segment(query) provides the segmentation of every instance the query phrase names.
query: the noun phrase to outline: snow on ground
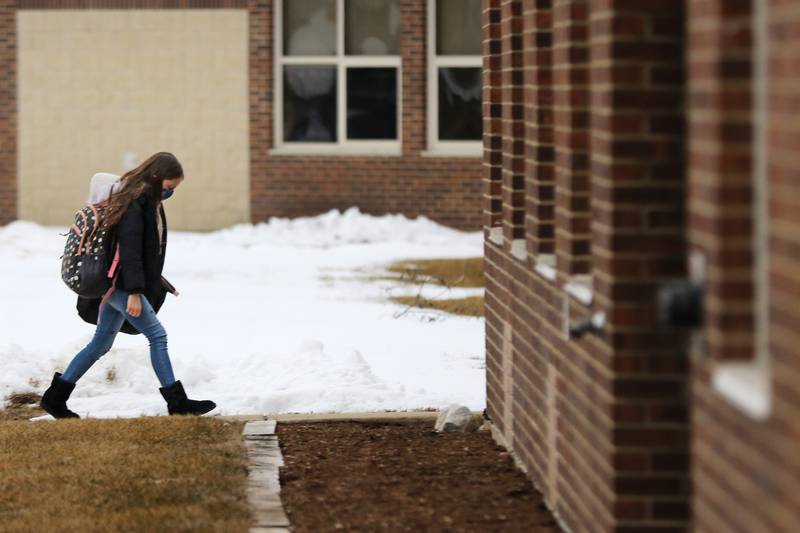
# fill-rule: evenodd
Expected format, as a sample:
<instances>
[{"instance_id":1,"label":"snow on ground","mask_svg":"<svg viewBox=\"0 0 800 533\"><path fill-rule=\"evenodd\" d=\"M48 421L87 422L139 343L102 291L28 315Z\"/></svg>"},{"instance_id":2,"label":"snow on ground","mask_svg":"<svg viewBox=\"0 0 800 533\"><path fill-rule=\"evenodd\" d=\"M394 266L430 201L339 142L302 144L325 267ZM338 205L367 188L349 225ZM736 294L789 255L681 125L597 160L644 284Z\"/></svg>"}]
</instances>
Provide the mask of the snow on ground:
<instances>
[{"instance_id":1,"label":"snow on ground","mask_svg":"<svg viewBox=\"0 0 800 533\"><path fill-rule=\"evenodd\" d=\"M304 219L272 219L267 223L240 225L210 233L170 232L164 275L179 289L179 298L170 295L158 315L169 334L169 350L177 378L182 380L190 397L217 401L219 414L336 412L436 408L457 402L479 411L485 406L484 320L432 311L409 310L387 301L387 295L416 294L419 289L387 281L376 282L365 279L393 261L407 258L472 257L482 255L482 234L458 232L421 218L411 220L399 215L372 217L352 209ZM75 309L76 297L60 280L60 258L65 240L62 229L18 221L0 228L0 401L12 392L44 391L55 371L63 371L73 356L89 342L95 327L80 320ZM146 338L119 333L114 346L78 383L68 405L82 416L106 417L166 414L150 362ZM477 290L448 291L431 286L423 288L424 297L458 297L481 293ZM112 369L116 379L106 380Z\"/></svg>"}]
</instances>

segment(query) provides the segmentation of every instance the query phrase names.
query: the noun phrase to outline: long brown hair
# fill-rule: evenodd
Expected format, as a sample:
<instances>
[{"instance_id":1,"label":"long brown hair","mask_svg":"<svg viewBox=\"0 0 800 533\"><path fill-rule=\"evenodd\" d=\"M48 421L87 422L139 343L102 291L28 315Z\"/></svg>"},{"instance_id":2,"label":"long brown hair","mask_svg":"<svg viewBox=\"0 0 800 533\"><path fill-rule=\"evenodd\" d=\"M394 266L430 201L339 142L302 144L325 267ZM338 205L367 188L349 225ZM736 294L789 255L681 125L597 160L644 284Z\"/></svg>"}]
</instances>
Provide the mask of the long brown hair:
<instances>
[{"instance_id":1,"label":"long brown hair","mask_svg":"<svg viewBox=\"0 0 800 533\"><path fill-rule=\"evenodd\" d=\"M103 225L107 228L112 228L119 222L131 202L143 194L150 194L157 212L162 196L163 180L183 177L183 170L181 165L173 154L166 152L158 152L147 159L135 168L128 171L120 177L121 185L120 189L112 194L107 209Z\"/></svg>"}]
</instances>

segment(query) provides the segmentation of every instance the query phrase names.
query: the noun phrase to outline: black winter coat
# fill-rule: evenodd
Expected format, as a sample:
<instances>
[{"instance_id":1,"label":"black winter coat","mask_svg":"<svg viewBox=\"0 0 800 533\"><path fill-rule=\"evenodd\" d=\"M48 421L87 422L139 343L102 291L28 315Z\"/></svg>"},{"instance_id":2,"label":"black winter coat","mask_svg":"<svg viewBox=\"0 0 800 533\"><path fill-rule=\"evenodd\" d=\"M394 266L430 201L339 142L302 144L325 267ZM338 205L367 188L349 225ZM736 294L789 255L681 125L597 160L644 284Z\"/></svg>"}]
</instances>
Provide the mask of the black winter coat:
<instances>
[{"instance_id":1,"label":"black winter coat","mask_svg":"<svg viewBox=\"0 0 800 533\"><path fill-rule=\"evenodd\" d=\"M161 277L166 253L167 233L167 223L163 205L159 204L158 215L155 214L154 202L149 193L144 193L131 203L117 225L115 242L119 243L120 253L119 270L115 287L130 293L142 293L157 313L164 301L167 292ZM101 298L89 299L78 297L77 310L82 319L91 324L97 324L98 315ZM157 222L155 216L161 216L163 230L162 234L164 253L160 254ZM131 334L140 333L126 320L120 331ZM109 252L114 253L115 243Z\"/></svg>"}]
</instances>

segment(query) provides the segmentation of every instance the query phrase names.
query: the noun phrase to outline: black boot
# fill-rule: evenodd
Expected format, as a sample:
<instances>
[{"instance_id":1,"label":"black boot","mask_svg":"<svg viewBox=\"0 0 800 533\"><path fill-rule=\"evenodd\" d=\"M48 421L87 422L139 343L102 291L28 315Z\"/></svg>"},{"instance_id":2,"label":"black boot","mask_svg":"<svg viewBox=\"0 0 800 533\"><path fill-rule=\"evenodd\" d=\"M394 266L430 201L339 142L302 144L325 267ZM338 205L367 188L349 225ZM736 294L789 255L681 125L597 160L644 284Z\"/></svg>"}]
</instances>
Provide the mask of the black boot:
<instances>
[{"instance_id":1,"label":"black boot","mask_svg":"<svg viewBox=\"0 0 800 533\"><path fill-rule=\"evenodd\" d=\"M78 415L67 408L66 402L76 385L60 378L63 374L56 372L53 377L50 387L45 391L40 402L40 406L48 413L56 419L63 418L80 418Z\"/></svg>"},{"instance_id":2,"label":"black boot","mask_svg":"<svg viewBox=\"0 0 800 533\"><path fill-rule=\"evenodd\" d=\"M187 414L196 415L202 415L214 409L216 405L213 401L205 400L200 401L188 399L184 390L182 383L178 380L170 386L158 388L160 392L166 401L170 415L183 415Z\"/></svg>"}]
</instances>

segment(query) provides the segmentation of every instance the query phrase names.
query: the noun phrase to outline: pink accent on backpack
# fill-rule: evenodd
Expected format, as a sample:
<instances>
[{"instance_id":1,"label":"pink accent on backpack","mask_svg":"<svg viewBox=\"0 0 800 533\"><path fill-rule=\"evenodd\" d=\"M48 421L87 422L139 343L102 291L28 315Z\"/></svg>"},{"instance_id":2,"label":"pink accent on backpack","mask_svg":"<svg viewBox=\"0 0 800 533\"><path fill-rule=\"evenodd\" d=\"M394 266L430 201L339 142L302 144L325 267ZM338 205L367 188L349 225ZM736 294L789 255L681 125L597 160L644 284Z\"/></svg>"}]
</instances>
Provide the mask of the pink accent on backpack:
<instances>
[{"instance_id":1,"label":"pink accent on backpack","mask_svg":"<svg viewBox=\"0 0 800 533\"><path fill-rule=\"evenodd\" d=\"M104 305L112 293L115 289L116 279L116 269L118 265L120 256L119 251L119 244L117 244L115 253L114 258L108 272L108 277L113 278L112 285L108 290L101 301L98 310L98 325L100 321L100 314Z\"/></svg>"},{"instance_id":2,"label":"pink accent on backpack","mask_svg":"<svg viewBox=\"0 0 800 533\"><path fill-rule=\"evenodd\" d=\"M114 257L111 265L108 272L108 277L113 279L114 275L114 274L119 262L120 256L119 248L119 244L117 244L117 245Z\"/></svg>"}]
</instances>

